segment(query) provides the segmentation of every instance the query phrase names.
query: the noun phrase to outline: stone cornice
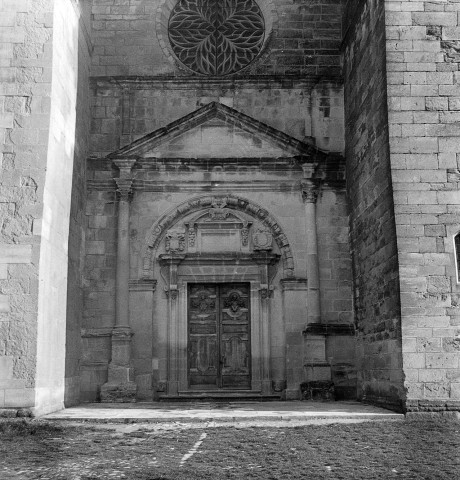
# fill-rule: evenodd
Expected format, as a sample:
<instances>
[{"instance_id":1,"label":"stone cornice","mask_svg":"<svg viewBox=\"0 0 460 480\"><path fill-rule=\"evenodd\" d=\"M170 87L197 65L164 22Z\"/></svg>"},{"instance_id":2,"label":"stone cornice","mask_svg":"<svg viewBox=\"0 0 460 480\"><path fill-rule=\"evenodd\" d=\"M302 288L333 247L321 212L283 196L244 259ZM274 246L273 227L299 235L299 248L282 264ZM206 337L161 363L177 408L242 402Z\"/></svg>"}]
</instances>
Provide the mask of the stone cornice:
<instances>
[{"instance_id":1,"label":"stone cornice","mask_svg":"<svg viewBox=\"0 0 460 480\"><path fill-rule=\"evenodd\" d=\"M136 172L173 172L177 174L195 173L198 171L211 172L217 167L221 173L235 173L240 169L269 173L284 172L292 172L297 178L302 171L304 178L307 170L307 178L327 178L344 179L345 173L345 159L340 153L327 153L324 159L320 162L311 163L308 156L294 155L283 157L238 157L216 158L189 158L185 157L163 158L152 157L138 158L133 166ZM115 172L113 158L95 158L91 157L87 159L87 171L98 171Z\"/></svg>"},{"instance_id":2,"label":"stone cornice","mask_svg":"<svg viewBox=\"0 0 460 480\"><path fill-rule=\"evenodd\" d=\"M281 256L277 254L255 252L246 254L242 253L212 253L208 254L202 253L195 254L191 253L185 254L174 254L170 255L163 254L159 256L159 260L160 264L165 266L173 264L178 265L183 263L187 265L196 264L203 265L219 263L220 264L224 264L228 263L232 265L236 262L240 265L257 264L272 265L279 261Z\"/></svg>"},{"instance_id":3,"label":"stone cornice","mask_svg":"<svg viewBox=\"0 0 460 480\"><path fill-rule=\"evenodd\" d=\"M161 181L133 180L132 191L157 192L173 193L176 192L196 192L211 191L217 194L223 194L228 191L239 192L253 191L266 192L270 191L289 192L298 192L302 189L300 182L294 180L278 181L239 181L199 182L174 181L166 183ZM87 180L87 190L106 191L115 191L116 185L115 180ZM324 181L321 186L321 190L331 190L338 191L345 190L346 186L345 181Z\"/></svg>"},{"instance_id":4,"label":"stone cornice","mask_svg":"<svg viewBox=\"0 0 460 480\"><path fill-rule=\"evenodd\" d=\"M173 89L189 89L209 87L210 88L220 87L225 88L240 87L262 89L283 89L302 88L310 91L320 80L325 80L325 76L299 74L301 75L237 75L229 77L201 77L196 75L170 76L141 76L103 76L91 77L90 81L93 88L108 88L112 87L135 89L157 88L162 90ZM340 76L328 76L326 80L339 86L343 84L343 78Z\"/></svg>"}]
</instances>

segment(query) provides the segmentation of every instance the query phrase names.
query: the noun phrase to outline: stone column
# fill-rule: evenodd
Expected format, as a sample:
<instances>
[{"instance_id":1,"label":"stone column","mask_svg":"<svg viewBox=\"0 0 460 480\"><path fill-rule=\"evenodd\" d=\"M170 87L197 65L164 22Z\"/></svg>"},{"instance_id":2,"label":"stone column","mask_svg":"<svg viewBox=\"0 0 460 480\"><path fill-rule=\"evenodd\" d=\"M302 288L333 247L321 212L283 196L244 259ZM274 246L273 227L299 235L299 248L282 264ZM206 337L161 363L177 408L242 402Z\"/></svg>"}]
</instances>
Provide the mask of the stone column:
<instances>
[{"instance_id":1,"label":"stone column","mask_svg":"<svg viewBox=\"0 0 460 480\"><path fill-rule=\"evenodd\" d=\"M302 183L302 197L304 202L306 226L306 245L307 259L306 270L308 282L308 306L307 323L321 323L320 285L317 235L316 212L316 202L318 194L318 189L312 180L304 180Z\"/></svg>"},{"instance_id":2,"label":"stone column","mask_svg":"<svg viewBox=\"0 0 460 480\"><path fill-rule=\"evenodd\" d=\"M132 168L136 159L118 159L113 162L120 170L119 178L115 179L119 196L118 213L117 257L116 280L116 318L115 325L112 331L112 356L108 372L108 382L101 387L101 402L130 402L135 401L137 387L134 381L134 370L131 364L131 338L133 334L129 324L129 273L130 261L129 236L130 202L132 191Z\"/></svg>"},{"instance_id":3,"label":"stone column","mask_svg":"<svg viewBox=\"0 0 460 480\"><path fill-rule=\"evenodd\" d=\"M306 266L308 286L307 299L307 325L317 324L321 324L321 309L319 265L317 234L316 209L316 204L318 196L318 187L317 182L311 179L313 165L303 165L304 179L302 183L302 196L305 208L307 264ZM306 370L306 381L310 382L314 381L327 382L331 380L331 369L326 357L326 335L306 335L304 338L304 366Z\"/></svg>"}]
</instances>

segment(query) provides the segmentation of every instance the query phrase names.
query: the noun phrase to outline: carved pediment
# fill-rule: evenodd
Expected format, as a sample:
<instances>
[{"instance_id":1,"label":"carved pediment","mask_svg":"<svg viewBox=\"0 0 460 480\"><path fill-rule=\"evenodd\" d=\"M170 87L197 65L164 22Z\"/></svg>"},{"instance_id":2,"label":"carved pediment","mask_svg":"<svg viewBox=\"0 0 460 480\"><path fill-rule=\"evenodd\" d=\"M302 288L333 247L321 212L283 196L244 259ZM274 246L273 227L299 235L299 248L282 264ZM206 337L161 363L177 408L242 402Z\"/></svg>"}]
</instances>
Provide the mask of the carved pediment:
<instances>
[{"instance_id":1,"label":"carved pediment","mask_svg":"<svg viewBox=\"0 0 460 480\"><path fill-rule=\"evenodd\" d=\"M314 146L303 142L240 112L217 102L212 102L207 105L145 136L109 155L108 158L126 157L149 158L257 158L316 157L324 154Z\"/></svg>"}]
</instances>

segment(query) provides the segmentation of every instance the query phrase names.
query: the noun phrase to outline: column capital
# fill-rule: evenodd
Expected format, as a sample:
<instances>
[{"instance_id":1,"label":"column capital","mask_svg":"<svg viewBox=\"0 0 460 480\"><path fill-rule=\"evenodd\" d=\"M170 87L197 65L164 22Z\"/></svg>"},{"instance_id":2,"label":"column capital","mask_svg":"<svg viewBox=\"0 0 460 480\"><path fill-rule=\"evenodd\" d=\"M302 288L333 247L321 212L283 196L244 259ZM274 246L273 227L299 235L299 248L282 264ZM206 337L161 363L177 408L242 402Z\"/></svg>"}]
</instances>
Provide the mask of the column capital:
<instances>
[{"instance_id":1,"label":"column capital","mask_svg":"<svg viewBox=\"0 0 460 480\"><path fill-rule=\"evenodd\" d=\"M302 198L304 203L316 203L318 197L319 191L319 186L317 182L310 180L303 180L301 184L301 190Z\"/></svg>"},{"instance_id":2,"label":"column capital","mask_svg":"<svg viewBox=\"0 0 460 480\"><path fill-rule=\"evenodd\" d=\"M132 169L134 165L137 161L139 157L132 157L126 156L128 157L118 157L113 159L113 164L120 169L120 178L130 178L132 175Z\"/></svg>"},{"instance_id":3,"label":"column capital","mask_svg":"<svg viewBox=\"0 0 460 480\"><path fill-rule=\"evenodd\" d=\"M262 300L266 300L270 298L272 295L273 294L274 286L266 284L261 284L259 290L260 296Z\"/></svg>"},{"instance_id":4,"label":"column capital","mask_svg":"<svg viewBox=\"0 0 460 480\"><path fill-rule=\"evenodd\" d=\"M116 183L117 187L117 191L119 195L121 200L129 201L131 195L133 190L133 180L132 169L137 160L137 157L121 157L113 159L113 164L118 167L120 172L119 177L114 179Z\"/></svg>"},{"instance_id":5,"label":"column capital","mask_svg":"<svg viewBox=\"0 0 460 480\"><path fill-rule=\"evenodd\" d=\"M121 200L129 201L131 195L133 191L133 181L132 179L124 178L116 178L115 180L117 187L117 193L118 193Z\"/></svg>"}]
</instances>

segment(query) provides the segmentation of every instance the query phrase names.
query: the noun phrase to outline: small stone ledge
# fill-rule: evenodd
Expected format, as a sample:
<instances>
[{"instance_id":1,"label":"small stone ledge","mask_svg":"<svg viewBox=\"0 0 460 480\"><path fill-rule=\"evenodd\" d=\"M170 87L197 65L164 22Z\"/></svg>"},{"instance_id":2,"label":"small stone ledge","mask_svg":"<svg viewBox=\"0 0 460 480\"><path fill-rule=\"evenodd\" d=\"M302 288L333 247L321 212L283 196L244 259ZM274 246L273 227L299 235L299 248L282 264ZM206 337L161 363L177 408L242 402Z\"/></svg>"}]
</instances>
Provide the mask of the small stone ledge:
<instances>
[{"instance_id":1,"label":"small stone ledge","mask_svg":"<svg viewBox=\"0 0 460 480\"><path fill-rule=\"evenodd\" d=\"M443 420L456 421L460 422L460 412L456 411L438 411L434 412L424 411L422 412L407 412L405 415L405 419L408 421L416 421L437 420L441 419Z\"/></svg>"},{"instance_id":2,"label":"small stone ledge","mask_svg":"<svg viewBox=\"0 0 460 480\"><path fill-rule=\"evenodd\" d=\"M31 409L24 408L16 409L18 408L13 408L1 409L0 407L0 418L29 418L34 417L34 415Z\"/></svg>"},{"instance_id":3,"label":"small stone ledge","mask_svg":"<svg viewBox=\"0 0 460 480\"><path fill-rule=\"evenodd\" d=\"M407 400L406 403L406 415L410 413L427 413L456 412L460 412L460 401L448 400Z\"/></svg>"},{"instance_id":4,"label":"small stone ledge","mask_svg":"<svg viewBox=\"0 0 460 480\"><path fill-rule=\"evenodd\" d=\"M328 324L312 323L307 325L304 331L302 332L304 336L311 335L318 335L355 336L355 328L353 324Z\"/></svg>"}]
</instances>

